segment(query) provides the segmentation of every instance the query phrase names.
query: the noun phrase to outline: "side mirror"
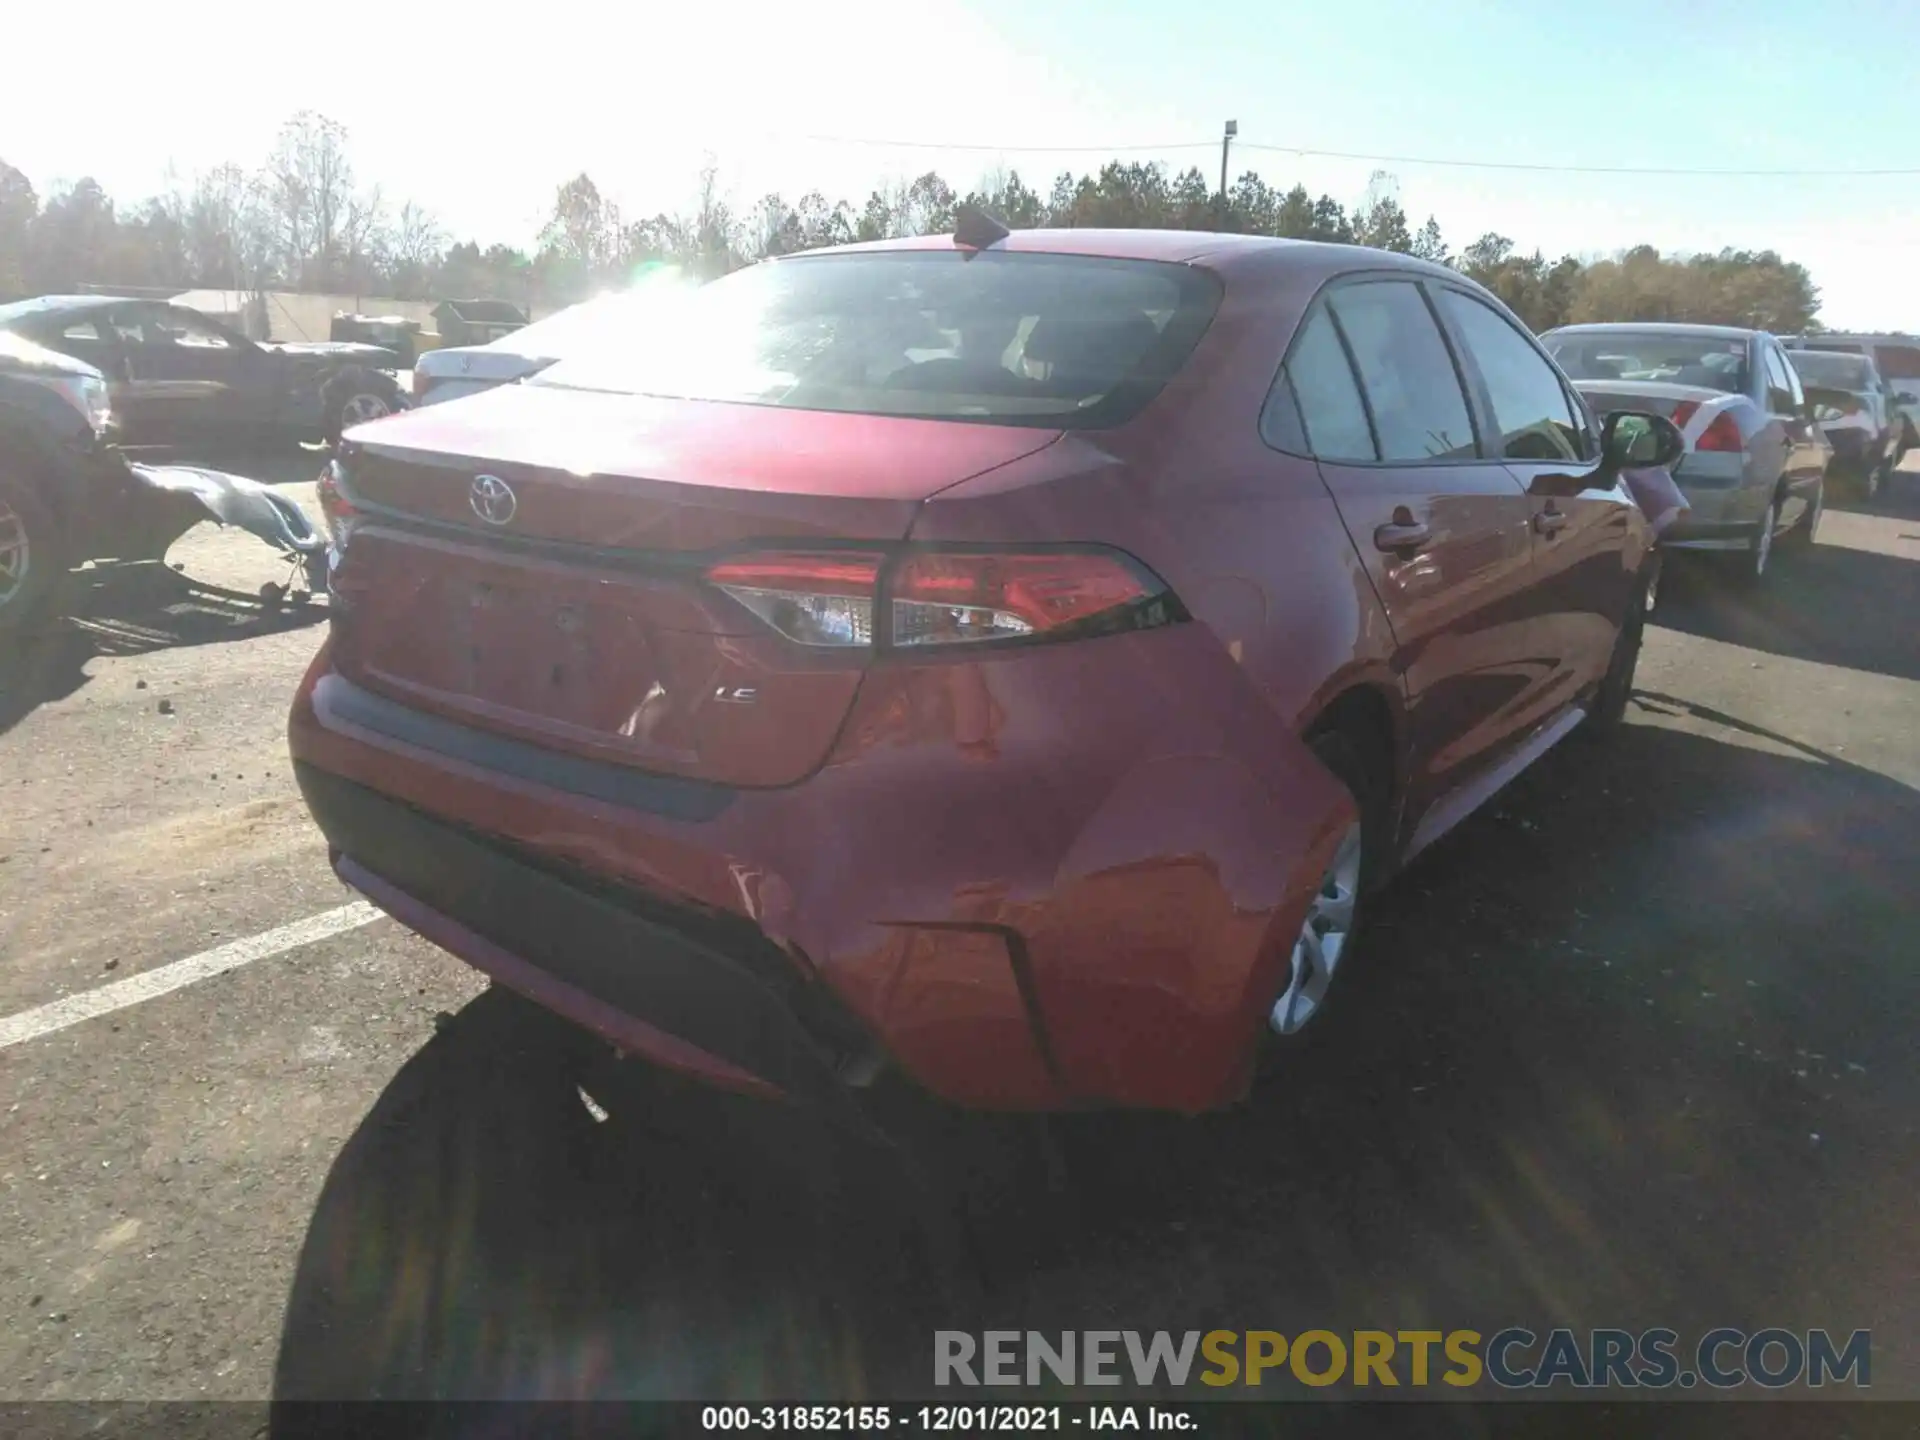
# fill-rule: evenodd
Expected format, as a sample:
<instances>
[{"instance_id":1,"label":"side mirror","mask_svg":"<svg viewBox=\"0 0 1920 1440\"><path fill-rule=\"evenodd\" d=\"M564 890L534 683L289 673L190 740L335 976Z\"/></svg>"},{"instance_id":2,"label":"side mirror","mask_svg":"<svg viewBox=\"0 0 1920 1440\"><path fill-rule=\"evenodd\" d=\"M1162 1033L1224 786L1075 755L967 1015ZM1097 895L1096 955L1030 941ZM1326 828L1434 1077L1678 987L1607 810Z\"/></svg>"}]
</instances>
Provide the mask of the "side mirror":
<instances>
[{"instance_id":1,"label":"side mirror","mask_svg":"<svg viewBox=\"0 0 1920 1440\"><path fill-rule=\"evenodd\" d=\"M1685 441L1678 427L1665 417L1639 411L1618 411L1607 414L1602 424L1601 445L1603 464L1611 470L1664 468L1673 465L1685 452Z\"/></svg>"}]
</instances>

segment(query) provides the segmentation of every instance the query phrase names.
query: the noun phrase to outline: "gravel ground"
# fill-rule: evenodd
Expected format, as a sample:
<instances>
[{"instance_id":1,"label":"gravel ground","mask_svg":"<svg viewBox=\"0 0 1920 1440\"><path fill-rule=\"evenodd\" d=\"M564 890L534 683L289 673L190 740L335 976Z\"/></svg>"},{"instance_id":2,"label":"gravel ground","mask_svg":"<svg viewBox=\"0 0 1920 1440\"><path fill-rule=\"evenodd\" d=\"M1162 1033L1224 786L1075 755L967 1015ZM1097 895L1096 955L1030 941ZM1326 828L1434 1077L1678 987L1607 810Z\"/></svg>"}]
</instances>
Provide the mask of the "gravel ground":
<instances>
[{"instance_id":1,"label":"gravel ground","mask_svg":"<svg viewBox=\"0 0 1920 1440\"><path fill-rule=\"evenodd\" d=\"M926 1386L931 1328L1476 1328L1623 1325L1873 1328L1875 1395L1920 1398L1920 1262L1916 956L1920 956L1920 472L1875 512L1830 510L1819 545L1750 599L1705 566L1679 566L1643 659L1632 722L1610 748L1564 747L1404 876L1328 1012L1243 1108L1196 1122L1098 1116L1059 1127L1077 1220L1040 1244L1017 1205L985 1295L942 1299L903 1245L914 1217L872 1176L805 1164L825 1143L799 1120L662 1087L642 1119L576 1135L578 1108L530 1083L546 1032L443 954L382 919L0 1052L0 1400L413 1395L852 1395ZM0 1018L347 904L296 798L283 743L285 700L319 641L321 611L272 615L247 598L275 567L247 537L202 531L175 550L190 579L95 582L62 632L0 659ZM281 478L309 504L312 457L294 458Z\"/></svg>"}]
</instances>

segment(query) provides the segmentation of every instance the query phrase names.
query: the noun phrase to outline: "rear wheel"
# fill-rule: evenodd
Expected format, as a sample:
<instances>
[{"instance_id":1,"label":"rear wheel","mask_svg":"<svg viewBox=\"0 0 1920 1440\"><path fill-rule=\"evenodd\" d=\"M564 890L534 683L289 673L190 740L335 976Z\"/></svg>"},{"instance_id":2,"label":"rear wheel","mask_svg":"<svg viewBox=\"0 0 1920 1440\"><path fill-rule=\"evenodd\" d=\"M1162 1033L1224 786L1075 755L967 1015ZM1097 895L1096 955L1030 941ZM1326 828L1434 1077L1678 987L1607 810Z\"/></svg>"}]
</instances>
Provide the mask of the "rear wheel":
<instances>
[{"instance_id":1,"label":"rear wheel","mask_svg":"<svg viewBox=\"0 0 1920 1440\"><path fill-rule=\"evenodd\" d=\"M387 416L407 407L396 383L380 372L361 366L349 366L330 378L322 389L324 437L328 444L337 446L344 430Z\"/></svg>"},{"instance_id":2,"label":"rear wheel","mask_svg":"<svg viewBox=\"0 0 1920 1440\"><path fill-rule=\"evenodd\" d=\"M0 476L0 633L18 631L30 625L42 611L59 577L66 568L51 514L25 486Z\"/></svg>"},{"instance_id":3,"label":"rear wheel","mask_svg":"<svg viewBox=\"0 0 1920 1440\"><path fill-rule=\"evenodd\" d=\"M1781 537L1778 543L1780 549L1799 553L1810 549L1815 542L1819 525L1824 513L1824 496L1826 483L1823 479L1810 498L1806 514L1789 532Z\"/></svg>"},{"instance_id":4,"label":"rear wheel","mask_svg":"<svg viewBox=\"0 0 1920 1440\"><path fill-rule=\"evenodd\" d=\"M1329 731L1311 738L1309 748L1352 795L1357 813L1330 857L1290 953L1285 984L1269 1010L1269 1028L1282 1038L1296 1035L1323 1010L1335 975L1353 950L1360 931L1363 900L1379 872L1379 848L1385 838L1385 788L1359 746L1343 732Z\"/></svg>"},{"instance_id":5,"label":"rear wheel","mask_svg":"<svg viewBox=\"0 0 1920 1440\"><path fill-rule=\"evenodd\" d=\"M1593 705L1579 733L1588 739L1602 740L1614 734L1623 724L1632 693L1633 682L1644 637L1645 622L1658 576L1657 555L1649 560L1650 570L1641 580L1638 591L1625 610L1607 671L1602 680Z\"/></svg>"},{"instance_id":6,"label":"rear wheel","mask_svg":"<svg viewBox=\"0 0 1920 1440\"><path fill-rule=\"evenodd\" d=\"M1781 501L1776 495L1769 504L1765 515L1750 538L1747 549L1741 553L1741 578L1749 584L1757 585L1764 580L1772 557L1776 532L1781 518Z\"/></svg>"}]
</instances>

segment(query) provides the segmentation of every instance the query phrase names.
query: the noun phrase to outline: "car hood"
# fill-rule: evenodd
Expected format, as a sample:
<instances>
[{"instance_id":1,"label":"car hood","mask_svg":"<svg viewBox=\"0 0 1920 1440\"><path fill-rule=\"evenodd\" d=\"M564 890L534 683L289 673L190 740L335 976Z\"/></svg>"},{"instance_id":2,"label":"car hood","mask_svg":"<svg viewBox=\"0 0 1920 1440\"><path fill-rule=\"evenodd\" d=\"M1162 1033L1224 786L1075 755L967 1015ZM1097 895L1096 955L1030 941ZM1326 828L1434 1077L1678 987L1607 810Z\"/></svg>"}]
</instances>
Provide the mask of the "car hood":
<instances>
[{"instance_id":1,"label":"car hood","mask_svg":"<svg viewBox=\"0 0 1920 1440\"><path fill-rule=\"evenodd\" d=\"M44 375L60 374L103 379L102 372L93 365L48 349L10 331L0 331L0 372Z\"/></svg>"},{"instance_id":2,"label":"car hood","mask_svg":"<svg viewBox=\"0 0 1920 1440\"><path fill-rule=\"evenodd\" d=\"M436 379L456 378L495 383L506 383L536 373L552 362L553 358L489 346L446 347L423 352L416 362L416 372Z\"/></svg>"},{"instance_id":3,"label":"car hood","mask_svg":"<svg viewBox=\"0 0 1920 1440\"><path fill-rule=\"evenodd\" d=\"M267 344L264 348L311 363L347 360L357 360L387 368L398 367L399 360L395 352L384 347L356 342L275 342Z\"/></svg>"}]
</instances>

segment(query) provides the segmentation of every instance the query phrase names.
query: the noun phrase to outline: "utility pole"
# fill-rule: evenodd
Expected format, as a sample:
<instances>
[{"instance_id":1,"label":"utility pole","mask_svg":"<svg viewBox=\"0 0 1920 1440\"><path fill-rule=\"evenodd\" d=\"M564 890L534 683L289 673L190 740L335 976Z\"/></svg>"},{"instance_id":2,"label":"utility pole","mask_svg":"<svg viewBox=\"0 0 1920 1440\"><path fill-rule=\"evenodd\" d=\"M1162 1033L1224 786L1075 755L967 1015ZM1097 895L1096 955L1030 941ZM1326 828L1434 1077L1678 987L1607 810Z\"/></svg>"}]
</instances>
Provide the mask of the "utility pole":
<instances>
[{"instance_id":1,"label":"utility pole","mask_svg":"<svg viewBox=\"0 0 1920 1440\"><path fill-rule=\"evenodd\" d=\"M1225 122L1222 143L1219 201L1219 226L1222 231L1227 230L1229 214L1228 191L1229 150L1232 141L1237 135L1237 120L1229 120Z\"/></svg>"}]
</instances>

